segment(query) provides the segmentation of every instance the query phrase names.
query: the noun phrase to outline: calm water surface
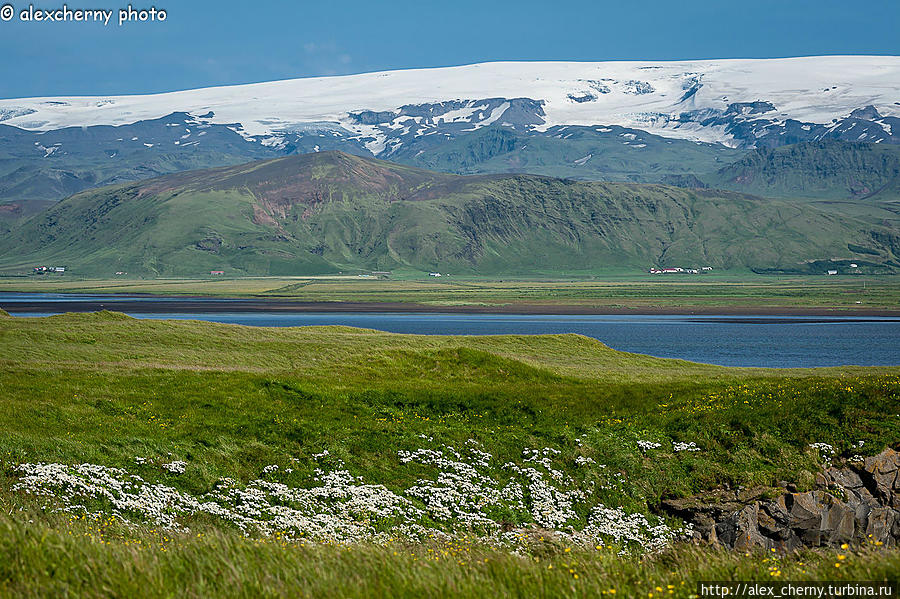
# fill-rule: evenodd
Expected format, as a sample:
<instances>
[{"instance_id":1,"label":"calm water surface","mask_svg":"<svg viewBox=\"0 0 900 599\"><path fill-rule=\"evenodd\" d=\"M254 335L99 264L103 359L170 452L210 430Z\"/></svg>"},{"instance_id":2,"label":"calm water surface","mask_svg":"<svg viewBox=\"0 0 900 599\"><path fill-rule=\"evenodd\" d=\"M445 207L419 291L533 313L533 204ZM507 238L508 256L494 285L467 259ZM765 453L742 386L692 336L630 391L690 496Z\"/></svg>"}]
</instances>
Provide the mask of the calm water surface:
<instances>
[{"instance_id":1,"label":"calm water surface","mask_svg":"<svg viewBox=\"0 0 900 599\"><path fill-rule=\"evenodd\" d=\"M432 313L324 312L241 312L243 300L197 299L183 300L188 312L179 308L180 299L117 296L113 300L129 304L115 307L137 318L172 319L193 319L256 326L346 325L399 333L488 335L493 334L540 334L577 333L595 338L618 350L729 366L802 367L850 365L900 365L900 318L888 317L714 316L630 315L544 315ZM65 304L75 302L96 302L95 310L113 299L107 296L81 296L57 294L1 294L0 306L18 316L42 316L66 311ZM159 313L140 310L149 303L164 302L171 312ZM15 310L20 305L34 309L26 312Z\"/></svg>"}]
</instances>

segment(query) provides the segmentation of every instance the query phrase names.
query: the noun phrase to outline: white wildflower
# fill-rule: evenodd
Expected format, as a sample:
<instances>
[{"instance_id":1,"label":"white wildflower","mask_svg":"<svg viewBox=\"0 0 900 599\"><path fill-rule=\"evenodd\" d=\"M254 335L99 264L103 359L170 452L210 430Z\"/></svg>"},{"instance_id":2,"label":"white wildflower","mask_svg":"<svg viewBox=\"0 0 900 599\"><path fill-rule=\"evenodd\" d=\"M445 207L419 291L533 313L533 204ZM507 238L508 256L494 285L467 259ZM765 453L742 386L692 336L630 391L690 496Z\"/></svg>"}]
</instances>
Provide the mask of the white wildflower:
<instances>
[{"instance_id":1,"label":"white wildflower","mask_svg":"<svg viewBox=\"0 0 900 599\"><path fill-rule=\"evenodd\" d=\"M227 477L219 480L210 492L198 497L165 485L150 483L124 470L88 464L20 464L17 469L21 477L12 489L58 500L63 511L98 516L109 513L121 519L146 521L167 529L181 530L184 519L201 513L230 523L248 535L278 533L284 537L322 540L333 543L385 542L398 536L412 540L429 538L448 539L462 534L507 547L514 552L527 541L526 529L504 529L495 514L512 511L530 519L557 541L591 547L608 542L656 552L683 534L683 530L652 523L646 516L587 502L595 490L594 480L580 487L554 460L564 461L559 450L549 448L524 450L521 461L500 464L474 440L468 440L459 451L452 446L398 452L399 462L433 468L435 473L396 493L379 484L368 484L339 464L332 471L316 468L312 486L297 488L270 480L252 480L245 485ZM623 490L627 481L621 472L610 473L599 487ZM183 473L186 463L173 461L162 466L171 472ZM576 465L596 464L592 458L575 456ZM263 476L278 471L277 464L263 468ZM378 523L383 520L390 524L390 535ZM422 522L441 522L440 530ZM325 450L313 457L318 460L330 454Z\"/></svg>"},{"instance_id":2,"label":"white wildflower","mask_svg":"<svg viewBox=\"0 0 900 599\"><path fill-rule=\"evenodd\" d=\"M169 463L162 464L162 468L172 473L177 474L181 474L185 472L186 466L186 462L182 461L173 461Z\"/></svg>"},{"instance_id":3,"label":"white wildflower","mask_svg":"<svg viewBox=\"0 0 900 599\"><path fill-rule=\"evenodd\" d=\"M702 450L697 446L695 442L686 442L688 443L680 442L676 442L672 445L675 452L683 452L681 451L697 452Z\"/></svg>"}]
</instances>

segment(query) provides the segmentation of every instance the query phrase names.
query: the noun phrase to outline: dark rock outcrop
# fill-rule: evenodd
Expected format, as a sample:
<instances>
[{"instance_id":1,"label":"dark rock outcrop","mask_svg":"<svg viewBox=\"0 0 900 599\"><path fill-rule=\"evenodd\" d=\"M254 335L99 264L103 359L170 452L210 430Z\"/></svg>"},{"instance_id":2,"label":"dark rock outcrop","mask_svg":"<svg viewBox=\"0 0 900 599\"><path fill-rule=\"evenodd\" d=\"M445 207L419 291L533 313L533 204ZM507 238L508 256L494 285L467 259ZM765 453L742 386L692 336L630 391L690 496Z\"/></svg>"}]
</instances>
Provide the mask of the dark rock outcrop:
<instances>
[{"instance_id":1,"label":"dark rock outcrop","mask_svg":"<svg viewBox=\"0 0 900 599\"><path fill-rule=\"evenodd\" d=\"M900 542L900 453L892 449L887 449L878 455L840 467L830 466L817 476L815 491L799 492L790 484L780 491L762 488L740 491L720 491L690 498L665 500L661 505L663 511L693 524L696 540L740 550L755 548L790 550L802 547L834 546L866 542L895 546Z\"/></svg>"}]
</instances>

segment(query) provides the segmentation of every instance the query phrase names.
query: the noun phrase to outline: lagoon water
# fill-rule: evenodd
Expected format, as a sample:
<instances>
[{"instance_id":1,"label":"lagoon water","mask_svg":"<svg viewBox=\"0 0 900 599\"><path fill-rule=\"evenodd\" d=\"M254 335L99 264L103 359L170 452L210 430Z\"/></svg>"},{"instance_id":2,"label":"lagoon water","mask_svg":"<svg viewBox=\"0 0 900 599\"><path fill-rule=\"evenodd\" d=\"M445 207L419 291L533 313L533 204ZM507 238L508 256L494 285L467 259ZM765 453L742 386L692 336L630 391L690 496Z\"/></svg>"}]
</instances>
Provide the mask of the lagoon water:
<instances>
[{"instance_id":1,"label":"lagoon water","mask_svg":"<svg viewBox=\"0 0 900 599\"><path fill-rule=\"evenodd\" d=\"M17 316L44 316L67 311L66 304L95 304L92 309L111 307L139 318L203 320L254 326L276 326L340 325L369 328L398 333L464 335L577 333L595 338L618 350L730 366L783 367L810 367L852 365L900 365L900 318L887 317L615 315L557 315L479 314L424 312L333 312L242 311L243 300L155 298L41 294L1 294L0 306ZM166 312L151 311L147 306L156 302L165 302Z\"/></svg>"}]
</instances>

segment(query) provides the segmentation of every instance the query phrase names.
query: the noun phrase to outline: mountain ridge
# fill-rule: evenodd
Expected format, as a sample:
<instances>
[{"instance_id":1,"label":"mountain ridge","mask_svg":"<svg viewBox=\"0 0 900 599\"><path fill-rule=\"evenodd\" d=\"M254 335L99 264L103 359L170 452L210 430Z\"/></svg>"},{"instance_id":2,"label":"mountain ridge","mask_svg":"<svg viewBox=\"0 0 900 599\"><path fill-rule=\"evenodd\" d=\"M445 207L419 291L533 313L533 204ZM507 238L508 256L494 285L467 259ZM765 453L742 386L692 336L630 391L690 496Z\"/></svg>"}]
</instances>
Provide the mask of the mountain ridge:
<instances>
[{"instance_id":1,"label":"mountain ridge","mask_svg":"<svg viewBox=\"0 0 900 599\"><path fill-rule=\"evenodd\" d=\"M485 175L470 177L435 172L339 152L298 155L229 167L172 174L145 181L82 192L52 206L0 240L0 271L16 273L46 261L66 265L72 273L95 276L121 271L144 276L201 276L217 269L234 274L315 274L397 269L493 275L640 271L652 266L709 265L726 269L770 269L804 271L806 264L842 256L856 257L877 270L895 268L900 239L893 230L799 205L719 190L689 190L661 185L572 181L534 175Z\"/></svg>"}]
</instances>

